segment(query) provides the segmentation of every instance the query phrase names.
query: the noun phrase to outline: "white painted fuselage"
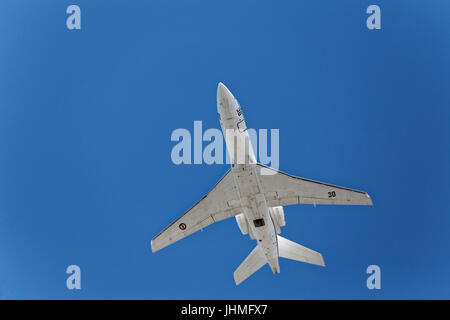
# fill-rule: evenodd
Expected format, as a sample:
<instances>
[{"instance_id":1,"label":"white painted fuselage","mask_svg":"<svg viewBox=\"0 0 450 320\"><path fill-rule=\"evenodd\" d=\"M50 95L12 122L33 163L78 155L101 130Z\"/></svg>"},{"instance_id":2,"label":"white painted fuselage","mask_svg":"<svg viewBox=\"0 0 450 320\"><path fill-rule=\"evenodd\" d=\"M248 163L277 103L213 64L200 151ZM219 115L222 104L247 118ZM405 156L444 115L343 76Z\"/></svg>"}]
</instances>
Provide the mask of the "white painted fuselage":
<instances>
[{"instance_id":1,"label":"white painted fuselage","mask_svg":"<svg viewBox=\"0 0 450 320\"><path fill-rule=\"evenodd\" d=\"M273 273L280 273L279 258L283 258L324 267L325 263L322 254L285 238L281 236L281 229L286 223L283 207L291 205L373 205L371 198L366 192L299 177L291 175L257 162L240 104L225 86L220 82L217 89L217 104L219 119L225 139L229 157L232 167L200 200L152 239L151 244L152 251L155 252L184 238L216 222L229 218L234 217L242 234L248 235L257 242L256 246L233 273L234 280L237 286L268 263Z\"/></svg>"},{"instance_id":2,"label":"white painted fuselage","mask_svg":"<svg viewBox=\"0 0 450 320\"><path fill-rule=\"evenodd\" d=\"M219 118L232 165L231 171L239 194L244 216L246 218L249 230L249 234L255 239L258 245L263 251L269 265L274 273L280 273L277 234L267 205L266 200L257 171L255 156L241 108L238 102L227 88L220 82L217 91L217 105Z\"/></svg>"}]
</instances>

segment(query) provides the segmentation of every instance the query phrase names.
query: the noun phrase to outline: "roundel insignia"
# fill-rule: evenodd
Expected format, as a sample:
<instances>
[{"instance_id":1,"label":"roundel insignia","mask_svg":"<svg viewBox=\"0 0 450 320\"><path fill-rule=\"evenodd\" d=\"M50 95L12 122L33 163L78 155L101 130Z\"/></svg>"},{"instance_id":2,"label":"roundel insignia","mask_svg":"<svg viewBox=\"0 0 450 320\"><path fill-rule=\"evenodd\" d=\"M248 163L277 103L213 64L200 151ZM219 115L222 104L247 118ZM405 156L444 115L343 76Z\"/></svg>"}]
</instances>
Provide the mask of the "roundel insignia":
<instances>
[{"instance_id":1,"label":"roundel insignia","mask_svg":"<svg viewBox=\"0 0 450 320\"><path fill-rule=\"evenodd\" d=\"M186 224L185 223L181 223L180 225L179 223L179 227L181 230L185 230L186 228Z\"/></svg>"}]
</instances>

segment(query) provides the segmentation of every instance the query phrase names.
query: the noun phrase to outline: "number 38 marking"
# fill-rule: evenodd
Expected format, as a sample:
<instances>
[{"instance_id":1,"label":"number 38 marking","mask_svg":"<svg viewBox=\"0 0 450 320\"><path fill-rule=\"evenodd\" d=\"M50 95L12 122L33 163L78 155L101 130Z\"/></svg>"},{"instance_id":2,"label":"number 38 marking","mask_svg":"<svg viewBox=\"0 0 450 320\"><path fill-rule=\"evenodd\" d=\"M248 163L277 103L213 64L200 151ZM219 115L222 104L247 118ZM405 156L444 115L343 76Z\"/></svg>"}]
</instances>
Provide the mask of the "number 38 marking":
<instances>
[{"instance_id":1,"label":"number 38 marking","mask_svg":"<svg viewBox=\"0 0 450 320\"><path fill-rule=\"evenodd\" d=\"M328 196L329 198L336 197L336 195L335 191L330 191L332 192L328 192Z\"/></svg>"}]
</instances>

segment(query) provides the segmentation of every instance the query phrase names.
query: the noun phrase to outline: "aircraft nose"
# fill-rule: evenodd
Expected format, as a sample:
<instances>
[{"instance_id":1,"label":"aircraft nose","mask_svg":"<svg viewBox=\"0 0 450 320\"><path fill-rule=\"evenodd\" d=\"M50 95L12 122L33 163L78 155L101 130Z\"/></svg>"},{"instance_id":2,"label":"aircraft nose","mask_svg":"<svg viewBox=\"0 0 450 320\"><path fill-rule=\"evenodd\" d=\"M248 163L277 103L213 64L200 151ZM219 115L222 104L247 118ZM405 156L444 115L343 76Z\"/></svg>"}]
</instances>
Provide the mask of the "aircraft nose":
<instances>
[{"instance_id":1,"label":"aircraft nose","mask_svg":"<svg viewBox=\"0 0 450 320\"><path fill-rule=\"evenodd\" d=\"M223 83L221 82L219 82L217 89L217 96L218 100L221 100L224 95L225 91L225 87Z\"/></svg>"},{"instance_id":2,"label":"aircraft nose","mask_svg":"<svg viewBox=\"0 0 450 320\"><path fill-rule=\"evenodd\" d=\"M226 98L230 96L231 94L231 93L225 85L221 82L219 82L217 90L217 96L218 100L223 100L221 99Z\"/></svg>"},{"instance_id":3,"label":"aircraft nose","mask_svg":"<svg viewBox=\"0 0 450 320\"><path fill-rule=\"evenodd\" d=\"M221 82L219 82L217 90L217 103L218 111L219 113L223 113L224 117L230 117L232 113L231 109L233 108L233 102L234 98L233 96L226 86Z\"/></svg>"}]
</instances>

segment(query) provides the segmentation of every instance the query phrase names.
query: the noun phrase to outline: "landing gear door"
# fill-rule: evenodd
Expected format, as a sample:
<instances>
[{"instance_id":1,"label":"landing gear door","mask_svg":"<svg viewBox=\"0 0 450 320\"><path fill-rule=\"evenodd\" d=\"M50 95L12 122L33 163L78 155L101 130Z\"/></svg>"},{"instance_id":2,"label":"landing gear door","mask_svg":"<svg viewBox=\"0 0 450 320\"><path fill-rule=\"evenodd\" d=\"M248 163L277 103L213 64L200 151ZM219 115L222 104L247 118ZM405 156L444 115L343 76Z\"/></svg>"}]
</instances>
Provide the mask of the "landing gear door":
<instances>
[{"instance_id":1,"label":"landing gear door","mask_svg":"<svg viewBox=\"0 0 450 320\"><path fill-rule=\"evenodd\" d=\"M240 133L241 131L241 133L246 131L247 129L246 124L243 118L242 120L240 120L237 124L237 126L239 130Z\"/></svg>"}]
</instances>

